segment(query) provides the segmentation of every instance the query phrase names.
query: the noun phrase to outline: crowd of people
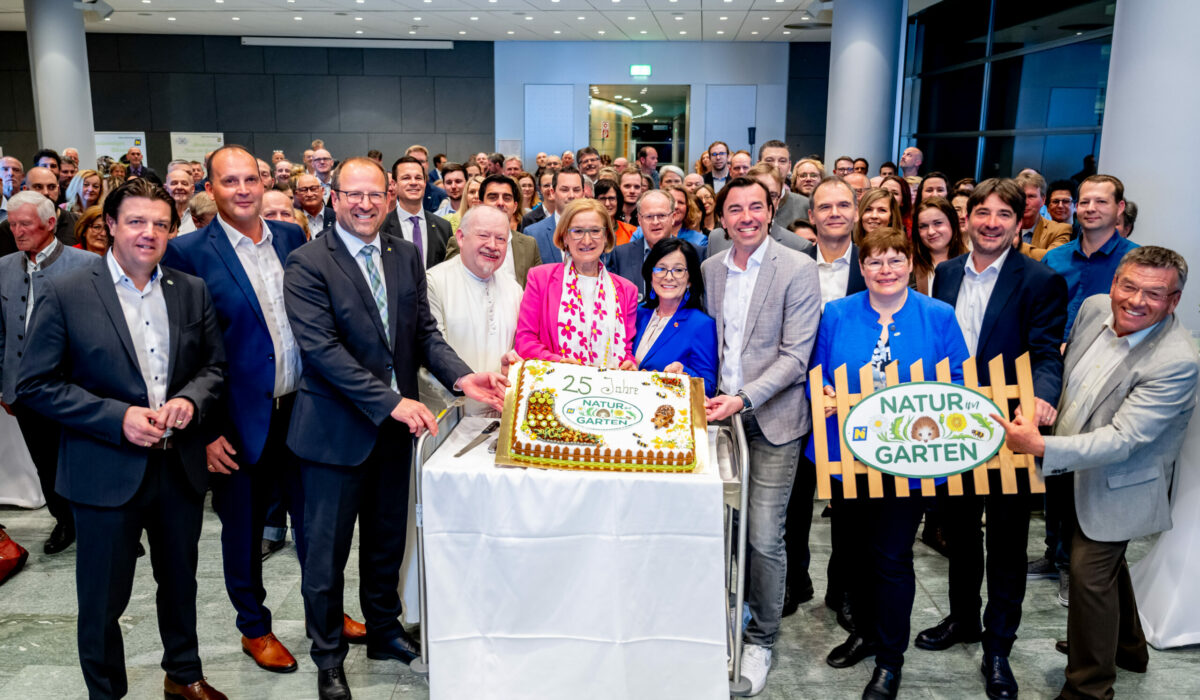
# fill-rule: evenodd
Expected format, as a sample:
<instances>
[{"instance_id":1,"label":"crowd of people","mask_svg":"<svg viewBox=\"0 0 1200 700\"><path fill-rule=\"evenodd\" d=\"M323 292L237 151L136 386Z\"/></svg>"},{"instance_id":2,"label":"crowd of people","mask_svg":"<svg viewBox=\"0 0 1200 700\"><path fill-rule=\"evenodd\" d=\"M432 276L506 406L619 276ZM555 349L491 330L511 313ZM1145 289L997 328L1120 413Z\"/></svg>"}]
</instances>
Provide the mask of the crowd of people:
<instances>
[{"instance_id":1,"label":"crowd of people","mask_svg":"<svg viewBox=\"0 0 1200 700\"><path fill-rule=\"evenodd\" d=\"M418 368L467 398L472 414L501 411L508 367L524 357L613 369L681 372L703 379L710 424L742 415L750 456L745 646L740 665L754 695L764 690L783 618L814 597L808 543L815 484L812 420L837 421L833 414L809 416L810 391L834 396L833 371L846 364L854 393L865 365L879 389L893 361L903 382L916 359L931 367L946 358L958 383L967 357L1001 358L1008 378L1022 354L1031 356L1036 411L1003 421L1010 448L1038 457L1046 483L1046 556L1028 563L1029 496L976 493L898 496L890 479L886 498L845 498L838 483L830 504L832 547L824 598L849 636L825 658L836 669L875 659L863 698L893 698L899 691L915 590L913 548L921 522L949 559L949 617L916 635L915 645L930 652L982 641L982 687L991 698L1017 698L1019 688L1009 662L1029 577L1057 577L1068 614L1064 698L1110 698L1117 668L1144 673L1148 658L1123 553L1130 539L1169 529L1171 473L1196 400L1200 360L1174 312L1187 277L1187 263L1171 250L1131 242L1135 212L1117 176L1093 173L1051 182L1034 170L978 182L924 169L921 150L911 147L872 174L863 158L793 158L787 143L771 139L753 155L717 140L687 172L644 146L632 162L587 148L539 156L532 174L518 157L478 152L458 163L415 144L386 168L381 152L336 158L319 140L295 164L278 150L267 161L234 144L205 155L205 162L171 161L160 178L136 148L81 171L77 152L38 151L28 171L11 155L0 161L5 196L0 214L0 383L4 408L17 417L56 523L44 547L49 555L76 544L79 658L91 697L121 697L128 691L119 618L128 602L144 530L157 586L168 697L224 698L204 680L196 635L197 551L206 492L220 518L225 582L244 652L266 671L294 672L298 662L272 631L261 561L280 548L289 515L301 566L306 625L321 698L350 698L343 666L349 644L365 644L368 658L410 662L421 650L400 622L409 478L412 438L438 426L418 392ZM344 613L345 571L357 522L362 623ZM821 366L823 386L808 386L808 370ZM979 383L988 385L988 362L979 362Z\"/></svg>"}]
</instances>

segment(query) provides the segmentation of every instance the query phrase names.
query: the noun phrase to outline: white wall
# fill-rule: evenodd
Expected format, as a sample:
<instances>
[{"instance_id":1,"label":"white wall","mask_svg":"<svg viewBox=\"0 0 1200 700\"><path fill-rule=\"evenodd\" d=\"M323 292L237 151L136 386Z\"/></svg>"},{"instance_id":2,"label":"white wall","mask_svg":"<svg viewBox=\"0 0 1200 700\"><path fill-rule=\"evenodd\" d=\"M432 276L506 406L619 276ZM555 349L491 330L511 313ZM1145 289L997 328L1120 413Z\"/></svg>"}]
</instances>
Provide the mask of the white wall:
<instances>
[{"instance_id":1,"label":"white wall","mask_svg":"<svg viewBox=\"0 0 1200 700\"><path fill-rule=\"evenodd\" d=\"M593 84L687 84L691 86L687 141L689 165L706 149L707 86L755 85L755 105L756 147L769 139L785 139L788 72L788 44L782 43L616 42L495 42L495 132L497 141L513 139L523 140L522 156L528 164L539 151L577 149L588 143L589 86ZM571 102L542 110L540 114L525 115L525 85L573 85ZM549 124L565 115L572 121L573 140L569 143L535 146L525 142L526 132L539 133L538 122ZM647 80L630 79L629 64L651 64L653 75ZM739 134L725 135L734 150L748 138L743 128ZM558 91L541 91L543 97Z\"/></svg>"}]
</instances>

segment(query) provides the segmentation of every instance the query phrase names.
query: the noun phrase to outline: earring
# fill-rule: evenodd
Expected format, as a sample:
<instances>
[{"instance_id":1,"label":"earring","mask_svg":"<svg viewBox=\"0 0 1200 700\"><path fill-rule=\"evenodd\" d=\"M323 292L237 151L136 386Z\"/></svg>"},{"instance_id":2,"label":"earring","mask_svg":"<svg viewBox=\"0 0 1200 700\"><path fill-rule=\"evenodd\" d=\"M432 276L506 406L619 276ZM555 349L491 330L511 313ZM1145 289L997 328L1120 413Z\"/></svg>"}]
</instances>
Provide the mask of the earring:
<instances>
[{"instance_id":1,"label":"earring","mask_svg":"<svg viewBox=\"0 0 1200 700\"><path fill-rule=\"evenodd\" d=\"M651 301L652 300L656 298L656 293L655 293L652 288L649 292L648 297Z\"/></svg>"}]
</instances>

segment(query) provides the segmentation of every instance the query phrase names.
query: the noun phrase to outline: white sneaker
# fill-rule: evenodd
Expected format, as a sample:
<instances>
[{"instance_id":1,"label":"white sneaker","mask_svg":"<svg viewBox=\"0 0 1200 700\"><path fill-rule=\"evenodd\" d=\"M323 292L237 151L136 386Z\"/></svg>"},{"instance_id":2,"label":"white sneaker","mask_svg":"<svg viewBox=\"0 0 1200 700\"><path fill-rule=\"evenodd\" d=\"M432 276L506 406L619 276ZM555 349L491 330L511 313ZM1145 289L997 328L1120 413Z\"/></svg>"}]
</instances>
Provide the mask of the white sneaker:
<instances>
[{"instance_id":1,"label":"white sneaker","mask_svg":"<svg viewBox=\"0 0 1200 700\"><path fill-rule=\"evenodd\" d=\"M772 649L767 647L747 644L743 650L741 664L741 676L749 681L751 686L748 696L754 696L760 694L765 687L767 676L772 662Z\"/></svg>"}]
</instances>

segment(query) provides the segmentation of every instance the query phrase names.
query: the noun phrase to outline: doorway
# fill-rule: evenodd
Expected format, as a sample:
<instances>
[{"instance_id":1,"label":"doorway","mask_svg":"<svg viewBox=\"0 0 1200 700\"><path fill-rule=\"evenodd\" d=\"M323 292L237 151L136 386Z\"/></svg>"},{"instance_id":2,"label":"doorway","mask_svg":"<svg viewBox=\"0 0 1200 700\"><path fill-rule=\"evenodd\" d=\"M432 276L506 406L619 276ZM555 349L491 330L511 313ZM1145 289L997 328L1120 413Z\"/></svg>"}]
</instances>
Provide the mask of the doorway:
<instances>
[{"instance_id":1,"label":"doorway","mask_svg":"<svg viewBox=\"0 0 1200 700\"><path fill-rule=\"evenodd\" d=\"M628 84L624 85L590 85L589 143L602 154L613 158L624 157L632 164L641 148L647 146L654 148L658 155L658 165L674 164L687 172L687 123L690 101L690 85L660 85Z\"/></svg>"}]
</instances>

